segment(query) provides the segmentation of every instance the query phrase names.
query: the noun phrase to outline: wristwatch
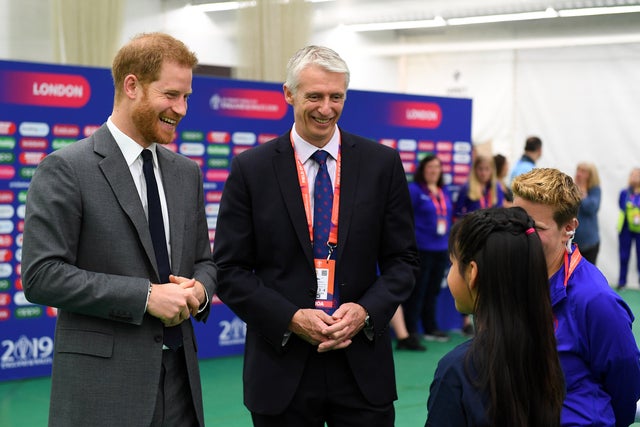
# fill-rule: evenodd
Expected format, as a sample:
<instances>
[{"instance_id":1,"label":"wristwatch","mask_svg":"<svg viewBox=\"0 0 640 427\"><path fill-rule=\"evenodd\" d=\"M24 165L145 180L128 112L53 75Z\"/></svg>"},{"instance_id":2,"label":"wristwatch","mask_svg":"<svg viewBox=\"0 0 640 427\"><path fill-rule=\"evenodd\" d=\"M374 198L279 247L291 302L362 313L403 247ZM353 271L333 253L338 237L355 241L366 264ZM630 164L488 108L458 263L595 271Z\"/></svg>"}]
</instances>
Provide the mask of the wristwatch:
<instances>
[{"instance_id":1,"label":"wristwatch","mask_svg":"<svg viewBox=\"0 0 640 427\"><path fill-rule=\"evenodd\" d=\"M367 312L364 322L365 327L367 328L371 326L370 316Z\"/></svg>"}]
</instances>

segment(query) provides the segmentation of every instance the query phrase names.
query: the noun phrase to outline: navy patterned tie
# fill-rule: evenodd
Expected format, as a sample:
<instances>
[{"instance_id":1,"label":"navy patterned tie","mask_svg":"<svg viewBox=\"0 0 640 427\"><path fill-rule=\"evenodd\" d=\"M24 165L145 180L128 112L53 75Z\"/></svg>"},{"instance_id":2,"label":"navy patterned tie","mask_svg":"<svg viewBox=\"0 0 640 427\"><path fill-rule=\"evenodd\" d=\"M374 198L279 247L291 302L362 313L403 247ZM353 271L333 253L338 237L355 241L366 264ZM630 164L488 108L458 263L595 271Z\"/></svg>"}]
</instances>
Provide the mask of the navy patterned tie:
<instances>
[{"instance_id":1,"label":"navy patterned tie","mask_svg":"<svg viewBox=\"0 0 640 427\"><path fill-rule=\"evenodd\" d=\"M146 149L142 150L143 166L143 170L145 178L147 190L148 216L148 222L159 273L159 278L161 283L168 283L171 272L167 248L166 238L160 200L157 184L154 173L153 162L153 157L150 150ZM177 326L164 328L164 344L174 351L182 345L182 333L179 325Z\"/></svg>"},{"instance_id":2,"label":"navy patterned tie","mask_svg":"<svg viewBox=\"0 0 640 427\"><path fill-rule=\"evenodd\" d=\"M329 153L323 150L318 150L310 157L319 164L319 169L315 179L314 192L314 215L313 224L314 258L327 258L329 249L327 245L331 224L331 217L333 202L333 190L326 163Z\"/></svg>"}]
</instances>

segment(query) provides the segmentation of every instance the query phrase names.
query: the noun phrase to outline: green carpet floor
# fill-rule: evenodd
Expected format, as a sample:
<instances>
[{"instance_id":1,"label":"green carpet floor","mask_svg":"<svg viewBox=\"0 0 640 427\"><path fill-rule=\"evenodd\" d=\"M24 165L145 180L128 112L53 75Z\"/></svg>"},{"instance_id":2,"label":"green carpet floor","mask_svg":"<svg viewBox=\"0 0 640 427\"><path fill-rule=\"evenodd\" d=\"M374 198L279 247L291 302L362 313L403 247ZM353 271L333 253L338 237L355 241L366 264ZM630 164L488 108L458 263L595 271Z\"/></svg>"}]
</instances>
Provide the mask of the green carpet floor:
<instances>
[{"instance_id":1,"label":"green carpet floor","mask_svg":"<svg viewBox=\"0 0 640 427\"><path fill-rule=\"evenodd\" d=\"M443 355L456 345L462 342L465 338L454 332L449 343L426 343L429 351L423 352L399 351L394 352L399 399L396 403L396 426L401 427L423 426L426 416L426 402L429 388L437 362ZM211 427L251 427L250 415L242 403L242 386L241 382L242 356L205 360L201 361L201 368L206 424ZM46 378L0 382L0 427L35 427L46 426L47 422L50 379ZM634 331L636 338L640 344L640 290L624 290L621 294L628 303L638 319L634 322ZM639 422L632 426L640 426Z\"/></svg>"}]
</instances>

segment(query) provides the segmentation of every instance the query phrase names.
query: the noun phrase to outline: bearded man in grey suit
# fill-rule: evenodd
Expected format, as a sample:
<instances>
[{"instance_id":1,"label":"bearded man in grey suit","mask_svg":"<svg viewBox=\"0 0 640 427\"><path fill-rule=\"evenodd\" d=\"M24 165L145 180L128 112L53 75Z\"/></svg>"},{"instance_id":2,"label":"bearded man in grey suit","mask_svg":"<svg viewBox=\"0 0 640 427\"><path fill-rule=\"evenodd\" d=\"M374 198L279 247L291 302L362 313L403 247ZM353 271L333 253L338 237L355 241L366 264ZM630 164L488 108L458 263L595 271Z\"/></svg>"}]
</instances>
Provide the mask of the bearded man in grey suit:
<instances>
[{"instance_id":1,"label":"bearded man in grey suit","mask_svg":"<svg viewBox=\"0 0 640 427\"><path fill-rule=\"evenodd\" d=\"M92 136L45 156L34 175L27 196L22 265L25 295L31 302L58 307L49 426L203 426L204 421L196 342L190 317L205 322L210 310L209 297L215 293L216 267L212 260L205 213L201 170L196 163L161 146L173 141L176 126L187 111L187 98L191 93L192 71L198 62L194 54L181 42L163 33L141 34L119 50L113 62L115 97L111 117ZM156 176L160 203L152 210L141 156L150 154L145 169ZM147 217L156 211L167 237L154 246ZM167 347L169 330L178 335L174 345ZM164 246L165 257L155 255L159 246Z\"/></svg>"}]
</instances>

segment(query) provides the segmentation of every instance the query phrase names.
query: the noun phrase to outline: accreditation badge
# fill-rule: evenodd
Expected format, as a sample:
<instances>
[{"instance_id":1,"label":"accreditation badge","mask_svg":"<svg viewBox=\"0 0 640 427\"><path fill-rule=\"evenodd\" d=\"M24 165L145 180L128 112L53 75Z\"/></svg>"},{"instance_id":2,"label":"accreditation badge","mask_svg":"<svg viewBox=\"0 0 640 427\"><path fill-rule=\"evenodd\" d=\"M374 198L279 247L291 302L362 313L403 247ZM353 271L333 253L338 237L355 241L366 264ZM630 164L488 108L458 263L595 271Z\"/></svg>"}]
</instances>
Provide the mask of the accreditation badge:
<instances>
[{"instance_id":1,"label":"accreditation badge","mask_svg":"<svg viewBox=\"0 0 640 427\"><path fill-rule=\"evenodd\" d=\"M334 293L335 261L336 260L318 259L314 259L315 269L316 269L317 289L315 307L319 309L328 309L335 308Z\"/></svg>"},{"instance_id":2,"label":"accreditation badge","mask_svg":"<svg viewBox=\"0 0 640 427\"><path fill-rule=\"evenodd\" d=\"M446 234L447 232L447 223L446 218L438 218L437 221L437 225L436 230L437 234L441 236Z\"/></svg>"}]
</instances>

